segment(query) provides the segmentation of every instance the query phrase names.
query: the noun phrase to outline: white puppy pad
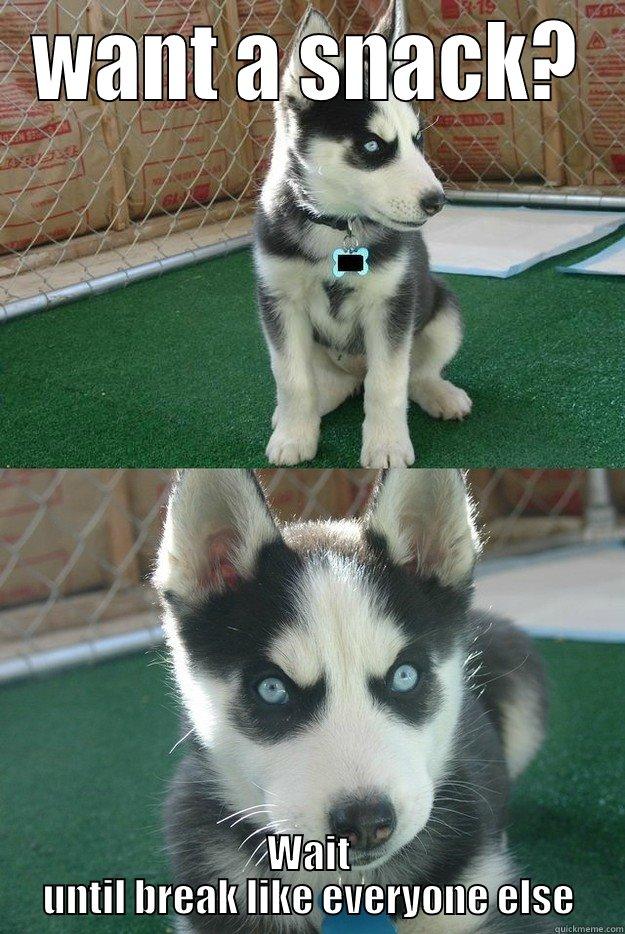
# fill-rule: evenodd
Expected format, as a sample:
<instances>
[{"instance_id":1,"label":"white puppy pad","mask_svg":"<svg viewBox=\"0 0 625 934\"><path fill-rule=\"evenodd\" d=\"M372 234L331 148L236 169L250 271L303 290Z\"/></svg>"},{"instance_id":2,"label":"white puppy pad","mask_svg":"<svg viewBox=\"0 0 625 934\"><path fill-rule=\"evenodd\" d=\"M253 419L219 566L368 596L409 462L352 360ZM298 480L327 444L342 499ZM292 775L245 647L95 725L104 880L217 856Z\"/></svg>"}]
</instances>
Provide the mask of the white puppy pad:
<instances>
[{"instance_id":1,"label":"white puppy pad","mask_svg":"<svg viewBox=\"0 0 625 934\"><path fill-rule=\"evenodd\" d=\"M505 278L516 274L541 261L595 241L612 232L625 222L625 212L538 209L521 207L491 207L448 204L441 213L429 220L423 228L423 235L429 251L432 268L438 272L488 276Z\"/></svg>"},{"instance_id":2,"label":"white puppy pad","mask_svg":"<svg viewBox=\"0 0 625 934\"><path fill-rule=\"evenodd\" d=\"M592 641L625 642L625 552L621 544L610 546L590 546L552 551L533 556L486 561L479 569L476 585L476 607L494 611L513 620L534 635Z\"/></svg>"},{"instance_id":3,"label":"white puppy pad","mask_svg":"<svg viewBox=\"0 0 625 934\"><path fill-rule=\"evenodd\" d=\"M567 273L613 275L625 276L625 237L609 246L595 255L589 258L567 267L560 267L561 271Z\"/></svg>"}]
</instances>

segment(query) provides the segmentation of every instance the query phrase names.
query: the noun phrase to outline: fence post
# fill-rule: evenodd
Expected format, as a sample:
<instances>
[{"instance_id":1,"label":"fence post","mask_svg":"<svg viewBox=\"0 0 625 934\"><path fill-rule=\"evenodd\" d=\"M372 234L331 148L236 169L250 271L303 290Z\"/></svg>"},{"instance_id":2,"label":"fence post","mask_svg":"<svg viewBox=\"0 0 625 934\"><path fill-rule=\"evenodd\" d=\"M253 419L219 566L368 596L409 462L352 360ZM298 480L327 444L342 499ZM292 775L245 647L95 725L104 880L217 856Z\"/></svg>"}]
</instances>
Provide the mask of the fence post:
<instances>
[{"instance_id":1,"label":"fence post","mask_svg":"<svg viewBox=\"0 0 625 934\"><path fill-rule=\"evenodd\" d=\"M616 529L617 519L616 511L612 500L607 470L598 468L588 469L587 478L585 516L585 539L600 540L613 537Z\"/></svg>"}]
</instances>

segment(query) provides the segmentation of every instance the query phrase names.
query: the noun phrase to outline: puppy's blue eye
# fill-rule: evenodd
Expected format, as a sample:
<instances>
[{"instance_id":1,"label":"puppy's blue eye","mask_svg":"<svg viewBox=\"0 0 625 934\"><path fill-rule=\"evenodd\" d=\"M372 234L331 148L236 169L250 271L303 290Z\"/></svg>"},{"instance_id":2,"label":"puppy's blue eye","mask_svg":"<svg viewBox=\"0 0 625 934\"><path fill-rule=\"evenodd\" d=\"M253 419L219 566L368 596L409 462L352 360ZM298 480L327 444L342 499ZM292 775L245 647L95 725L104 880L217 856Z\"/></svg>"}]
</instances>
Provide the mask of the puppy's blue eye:
<instances>
[{"instance_id":1,"label":"puppy's blue eye","mask_svg":"<svg viewBox=\"0 0 625 934\"><path fill-rule=\"evenodd\" d=\"M374 139L370 139L363 144L363 147L367 152L372 153L378 152L380 148L378 141Z\"/></svg>"},{"instance_id":2,"label":"puppy's blue eye","mask_svg":"<svg viewBox=\"0 0 625 934\"><path fill-rule=\"evenodd\" d=\"M413 689L417 684L419 679L419 675L415 667L409 664L402 664L395 669L391 681L390 687L392 691L399 693L404 693Z\"/></svg>"},{"instance_id":3,"label":"puppy's blue eye","mask_svg":"<svg viewBox=\"0 0 625 934\"><path fill-rule=\"evenodd\" d=\"M288 703L289 698L288 692L282 680L276 677L269 677L264 679L258 684L256 689L259 696L265 703L275 705Z\"/></svg>"}]
</instances>

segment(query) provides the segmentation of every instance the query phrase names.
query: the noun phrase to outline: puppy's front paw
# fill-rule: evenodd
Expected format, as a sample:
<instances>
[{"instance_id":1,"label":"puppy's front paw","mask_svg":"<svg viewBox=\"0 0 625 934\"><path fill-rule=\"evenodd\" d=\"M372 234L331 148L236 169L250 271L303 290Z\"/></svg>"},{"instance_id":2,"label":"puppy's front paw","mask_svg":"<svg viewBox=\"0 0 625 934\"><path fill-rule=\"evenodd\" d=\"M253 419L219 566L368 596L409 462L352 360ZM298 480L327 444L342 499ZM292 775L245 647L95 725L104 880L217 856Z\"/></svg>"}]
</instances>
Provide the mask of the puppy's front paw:
<instances>
[{"instance_id":1,"label":"puppy's front paw","mask_svg":"<svg viewBox=\"0 0 625 934\"><path fill-rule=\"evenodd\" d=\"M317 426L284 426L280 424L276 424L266 449L266 456L270 463L279 466L293 466L305 461L313 460L317 450L319 430Z\"/></svg>"},{"instance_id":2,"label":"puppy's front paw","mask_svg":"<svg viewBox=\"0 0 625 934\"><path fill-rule=\"evenodd\" d=\"M361 453L361 463L362 467L381 468L400 466L408 466L414 463L415 457L407 426L401 428L394 431L387 428L382 428L371 430L365 425L363 432L363 441Z\"/></svg>"},{"instance_id":3,"label":"puppy's front paw","mask_svg":"<svg viewBox=\"0 0 625 934\"><path fill-rule=\"evenodd\" d=\"M461 420L470 414L472 406L472 401L465 391L452 383L441 378L429 378L412 381L410 387L410 398L419 404L426 413L435 418L440 418L444 420Z\"/></svg>"}]
</instances>

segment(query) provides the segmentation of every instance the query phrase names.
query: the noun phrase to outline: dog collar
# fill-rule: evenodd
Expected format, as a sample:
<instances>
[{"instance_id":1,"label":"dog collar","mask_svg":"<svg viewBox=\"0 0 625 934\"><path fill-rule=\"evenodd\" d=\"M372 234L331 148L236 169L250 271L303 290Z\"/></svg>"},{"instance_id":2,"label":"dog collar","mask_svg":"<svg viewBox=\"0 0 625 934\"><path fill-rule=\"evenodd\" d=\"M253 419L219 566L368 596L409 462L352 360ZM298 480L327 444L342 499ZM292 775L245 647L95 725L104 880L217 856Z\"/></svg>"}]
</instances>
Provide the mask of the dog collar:
<instances>
[{"instance_id":1,"label":"dog collar","mask_svg":"<svg viewBox=\"0 0 625 934\"><path fill-rule=\"evenodd\" d=\"M301 209L309 221L313 223L323 225L342 232L348 233L355 217L343 218L326 215L316 214L303 206Z\"/></svg>"}]
</instances>

